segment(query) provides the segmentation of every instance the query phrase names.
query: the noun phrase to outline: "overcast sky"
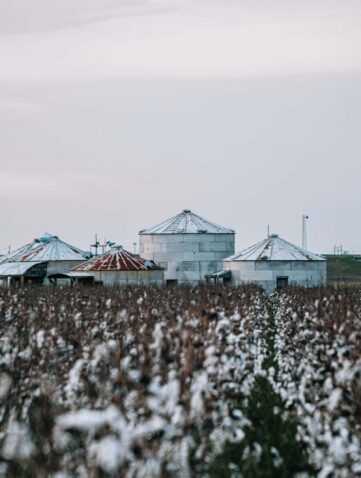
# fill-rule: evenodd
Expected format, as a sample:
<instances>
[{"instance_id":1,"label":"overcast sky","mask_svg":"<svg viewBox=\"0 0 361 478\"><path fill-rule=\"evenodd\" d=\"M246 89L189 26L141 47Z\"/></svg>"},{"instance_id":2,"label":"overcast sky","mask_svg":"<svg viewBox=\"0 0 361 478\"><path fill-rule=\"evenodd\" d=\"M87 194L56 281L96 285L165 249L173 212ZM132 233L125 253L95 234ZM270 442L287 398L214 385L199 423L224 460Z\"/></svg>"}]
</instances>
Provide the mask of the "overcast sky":
<instances>
[{"instance_id":1,"label":"overcast sky","mask_svg":"<svg viewBox=\"0 0 361 478\"><path fill-rule=\"evenodd\" d=\"M264 238L268 227L294 243L301 242L301 215L308 213L308 247L316 252L327 252L341 242L346 249L361 252L361 133L361 1L339 0L35 0L0 0L0 211L2 219L0 253L10 245L14 248L47 231L87 250L95 233L130 248L140 229L152 226L186 208L237 231L237 250Z\"/></svg>"}]
</instances>

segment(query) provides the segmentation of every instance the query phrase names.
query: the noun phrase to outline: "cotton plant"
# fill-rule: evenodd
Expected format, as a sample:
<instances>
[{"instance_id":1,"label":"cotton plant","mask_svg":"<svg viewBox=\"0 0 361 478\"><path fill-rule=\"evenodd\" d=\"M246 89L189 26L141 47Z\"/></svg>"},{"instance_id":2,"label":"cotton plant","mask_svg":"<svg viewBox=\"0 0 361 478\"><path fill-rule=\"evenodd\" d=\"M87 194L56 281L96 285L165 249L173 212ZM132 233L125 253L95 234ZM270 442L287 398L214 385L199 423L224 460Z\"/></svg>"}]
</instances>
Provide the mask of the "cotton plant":
<instances>
[{"instance_id":1,"label":"cotton plant","mask_svg":"<svg viewBox=\"0 0 361 478\"><path fill-rule=\"evenodd\" d=\"M297 293L281 295L278 299L278 310L276 319L278 332L276 342L278 371L278 386L287 407L295 409L300 421L299 436L308 446L310 457L320 478L335 476L357 476L361 471L361 450L360 443L361 429L360 416L357 420L355 399L360 386L361 366L361 298L358 289L323 292L322 298L317 291L305 292L303 296Z\"/></svg>"},{"instance_id":2,"label":"cotton plant","mask_svg":"<svg viewBox=\"0 0 361 478\"><path fill-rule=\"evenodd\" d=\"M20 474L31 471L39 476L124 476L128 478L168 476L190 477L197 473L206 476L211 463L230 445L240 448L244 460L260 460L264 451L259 443L246 443L248 431L254 426L246 412L258 381L264 380L282 400L282 408L271 412L284 416L297 416L297 439L308 448L312 464L321 478L329 476L336 471L340 477L360 474L360 402L360 318L361 302L356 292L291 290L268 298L258 287L246 286L238 288L202 287L163 288L134 286L108 288L38 288L0 291L0 456L0 473ZM275 468L283 465L280 451L273 447L270 452ZM230 476L238 476L237 465L229 463Z\"/></svg>"}]
</instances>

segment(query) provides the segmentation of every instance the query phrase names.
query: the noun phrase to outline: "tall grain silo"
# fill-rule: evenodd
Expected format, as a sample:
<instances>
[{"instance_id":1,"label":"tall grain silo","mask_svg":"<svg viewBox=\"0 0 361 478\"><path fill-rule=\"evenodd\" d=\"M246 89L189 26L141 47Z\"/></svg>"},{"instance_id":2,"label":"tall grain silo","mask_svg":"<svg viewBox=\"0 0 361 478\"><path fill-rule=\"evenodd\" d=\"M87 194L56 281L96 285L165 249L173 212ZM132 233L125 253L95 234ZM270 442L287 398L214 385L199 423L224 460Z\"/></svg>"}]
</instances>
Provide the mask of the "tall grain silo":
<instances>
[{"instance_id":1,"label":"tall grain silo","mask_svg":"<svg viewBox=\"0 0 361 478\"><path fill-rule=\"evenodd\" d=\"M153 261L165 268L165 279L167 283L196 283L205 279L208 275L221 269L223 264L223 259L234 253L235 248L234 241L235 232L231 229L220 226L205 219L195 214L189 209L184 209L181 213L151 228L140 231L139 235L140 245L140 254L145 258Z\"/></svg>"}]
</instances>

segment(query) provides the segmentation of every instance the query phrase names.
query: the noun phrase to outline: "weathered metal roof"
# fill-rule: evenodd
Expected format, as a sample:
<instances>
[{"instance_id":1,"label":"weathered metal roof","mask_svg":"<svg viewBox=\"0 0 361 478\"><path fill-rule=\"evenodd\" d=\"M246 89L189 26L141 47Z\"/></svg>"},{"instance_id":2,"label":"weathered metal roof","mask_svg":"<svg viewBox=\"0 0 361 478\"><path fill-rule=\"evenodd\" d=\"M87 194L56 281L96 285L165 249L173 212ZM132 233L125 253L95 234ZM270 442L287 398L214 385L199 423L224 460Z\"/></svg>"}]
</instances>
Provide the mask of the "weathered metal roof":
<instances>
[{"instance_id":1,"label":"weathered metal roof","mask_svg":"<svg viewBox=\"0 0 361 478\"><path fill-rule=\"evenodd\" d=\"M290 243L275 234L273 234L262 241L240 252L223 260L228 262L235 261L324 261L325 259L300 247Z\"/></svg>"},{"instance_id":2,"label":"weathered metal roof","mask_svg":"<svg viewBox=\"0 0 361 478\"><path fill-rule=\"evenodd\" d=\"M37 264L41 264L41 262L9 262L1 264L0 265L0 275L1 277L8 276L21 276L25 274L29 269L37 265Z\"/></svg>"},{"instance_id":3,"label":"weathered metal roof","mask_svg":"<svg viewBox=\"0 0 361 478\"><path fill-rule=\"evenodd\" d=\"M0 260L0 264L7 262L13 260L11 259L21 251L25 252L30 251L34 246L35 245L33 241L32 243L28 244L27 245L22 247L3 256L1 256Z\"/></svg>"},{"instance_id":4,"label":"weathered metal roof","mask_svg":"<svg viewBox=\"0 0 361 478\"><path fill-rule=\"evenodd\" d=\"M234 230L223 227L209 221L197 215L188 209L184 209L181 213L155 226L148 229L143 230L138 234L191 234L206 233L215 234L219 233L224 234L234 234Z\"/></svg>"},{"instance_id":5,"label":"weathered metal roof","mask_svg":"<svg viewBox=\"0 0 361 478\"><path fill-rule=\"evenodd\" d=\"M111 249L111 250L100 256L95 257L72 269L71 272L100 271L137 271L158 270L162 270L162 268L158 266L153 262L134 255L124 249L120 246L118 246Z\"/></svg>"},{"instance_id":6,"label":"weathered metal roof","mask_svg":"<svg viewBox=\"0 0 361 478\"><path fill-rule=\"evenodd\" d=\"M36 262L59 261L84 261L86 258L83 251L62 241L56 236L45 234L45 235L1 258L0 263L17 262Z\"/></svg>"}]
</instances>

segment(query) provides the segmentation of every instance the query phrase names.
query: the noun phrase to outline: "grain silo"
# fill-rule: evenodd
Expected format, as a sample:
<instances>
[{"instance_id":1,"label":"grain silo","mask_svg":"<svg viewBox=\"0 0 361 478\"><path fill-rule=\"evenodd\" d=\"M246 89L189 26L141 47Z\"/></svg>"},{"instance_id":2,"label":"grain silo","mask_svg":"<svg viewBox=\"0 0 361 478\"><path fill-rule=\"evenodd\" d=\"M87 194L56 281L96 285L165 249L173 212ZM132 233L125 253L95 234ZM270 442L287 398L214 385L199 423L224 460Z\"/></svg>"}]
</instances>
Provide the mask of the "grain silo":
<instances>
[{"instance_id":1,"label":"grain silo","mask_svg":"<svg viewBox=\"0 0 361 478\"><path fill-rule=\"evenodd\" d=\"M42 237L35 239L30 243L12 252L1 258L0 265L0 281L3 285L31 283L46 284L54 284L59 283L70 284L70 279L68 273L70 269L77 265L82 263L88 257L86 253L76 247L66 243L56 236L45 233Z\"/></svg>"},{"instance_id":2,"label":"grain silo","mask_svg":"<svg viewBox=\"0 0 361 478\"><path fill-rule=\"evenodd\" d=\"M165 268L165 279L167 283L196 283L203 280L210 274L222 268L223 259L234 252L234 231L206 220L187 209L179 214L151 228L140 231L139 235L141 255Z\"/></svg>"},{"instance_id":3,"label":"grain silo","mask_svg":"<svg viewBox=\"0 0 361 478\"><path fill-rule=\"evenodd\" d=\"M326 260L320 256L299 247L288 242L277 235L273 234L262 241L224 260L223 275L231 284L236 285L243 283L256 283L260 285L269 293L276 289L289 285L297 285L307 287L321 286L326 284Z\"/></svg>"},{"instance_id":4,"label":"grain silo","mask_svg":"<svg viewBox=\"0 0 361 478\"><path fill-rule=\"evenodd\" d=\"M132 254L124 249L120 246L114 246L111 250L99 256L94 257L71 270L70 274L77 283L90 284L94 283L108 285L148 284L162 285L164 282L164 270L153 262Z\"/></svg>"}]
</instances>

